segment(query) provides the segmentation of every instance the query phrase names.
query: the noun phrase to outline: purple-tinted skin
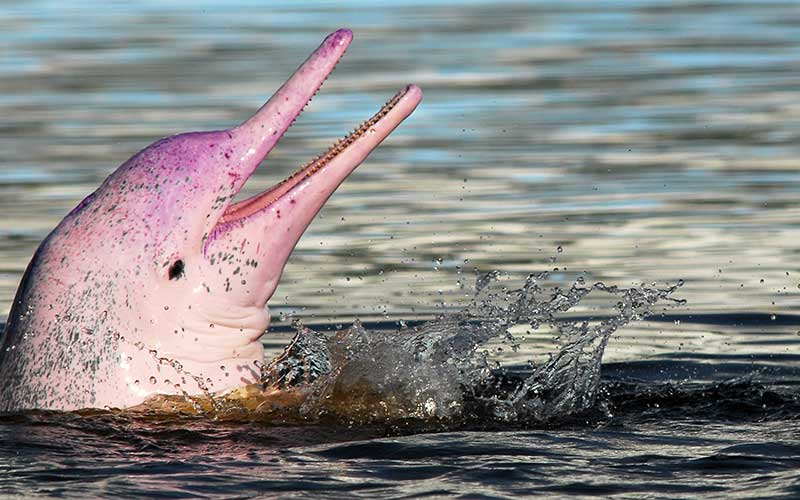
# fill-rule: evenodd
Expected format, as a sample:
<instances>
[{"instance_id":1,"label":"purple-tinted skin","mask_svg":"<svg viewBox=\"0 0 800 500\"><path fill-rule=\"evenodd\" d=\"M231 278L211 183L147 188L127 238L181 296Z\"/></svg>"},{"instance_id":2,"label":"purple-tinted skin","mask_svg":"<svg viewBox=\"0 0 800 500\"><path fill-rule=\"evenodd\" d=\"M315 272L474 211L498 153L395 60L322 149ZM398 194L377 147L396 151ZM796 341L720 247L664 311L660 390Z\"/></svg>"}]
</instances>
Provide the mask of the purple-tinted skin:
<instances>
[{"instance_id":1,"label":"purple-tinted skin","mask_svg":"<svg viewBox=\"0 0 800 500\"><path fill-rule=\"evenodd\" d=\"M157 141L125 162L69 214L41 244L28 267L14 301L0 349L0 411L39 409L125 408L138 405L154 395L221 393L259 381L264 352L259 339L270 323L266 303L275 290L288 257L307 226L336 188L396 126L412 112L421 99L421 90L413 84L400 91L380 113L324 156L277 186L243 202L232 203L234 197L331 72L353 38L349 29L334 31L254 116L229 130L180 134Z\"/></svg>"}]
</instances>

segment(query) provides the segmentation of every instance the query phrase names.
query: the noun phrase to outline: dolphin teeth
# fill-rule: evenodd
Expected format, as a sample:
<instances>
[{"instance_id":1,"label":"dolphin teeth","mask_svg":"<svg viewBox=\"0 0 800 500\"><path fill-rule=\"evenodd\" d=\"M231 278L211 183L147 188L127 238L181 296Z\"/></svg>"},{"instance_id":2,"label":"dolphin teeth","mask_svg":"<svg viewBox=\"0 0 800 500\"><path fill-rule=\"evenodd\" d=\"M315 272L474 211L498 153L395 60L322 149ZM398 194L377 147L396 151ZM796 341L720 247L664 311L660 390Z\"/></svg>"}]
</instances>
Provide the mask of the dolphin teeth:
<instances>
[{"instance_id":1,"label":"dolphin teeth","mask_svg":"<svg viewBox=\"0 0 800 500\"><path fill-rule=\"evenodd\" d=\"M296 172L291 175L286 179L287 181L296 175L309 169L308 175L323 167L350 145L363 135L382 118L392 110L409 89L405 88L398 92L383 105L379 111L370 118L354 129L346 136L339 139L323 153L306 164Z\"/></svg>"},{"instance_id":2,"label":"dolphin teeth","mask_svg":"<svg viewBox=\"0 0 800 500\"><path fill-rule=\"evenodd\" d=\"M356 141L365 134L394 108L408 91L409 87L400 90L381 107L371 118L367 119L345 136L337 140L326 150L312 159L302 167L291 174L286 178L260 194L256 197L265 197L274 192L275 196L266 203L259 202L259 206L263 208L272 205L294 186L286 184L293 182L297 183L311 176L324 167ZM220 219L219 226L240 218L236 216L236 204L230 206Z\"/></svg>"}]
</instances>

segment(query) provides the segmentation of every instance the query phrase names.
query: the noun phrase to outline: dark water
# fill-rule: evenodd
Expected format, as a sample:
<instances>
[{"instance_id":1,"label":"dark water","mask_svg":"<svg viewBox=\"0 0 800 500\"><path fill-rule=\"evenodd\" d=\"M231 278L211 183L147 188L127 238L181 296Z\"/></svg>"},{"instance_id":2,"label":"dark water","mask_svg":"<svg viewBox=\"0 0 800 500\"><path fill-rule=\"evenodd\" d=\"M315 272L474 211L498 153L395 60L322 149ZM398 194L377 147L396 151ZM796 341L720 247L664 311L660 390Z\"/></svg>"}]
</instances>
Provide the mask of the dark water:
<instances>
[{"instance_id":1,"label":"dark water","mask_svg":"<svg viewBox=\"0 0 800 500\"><path fill-rule=\"evenodd\" d=\"M35 246L73 206L129 155L164 134L229 126L260 105L329 30L348 25L357 37L333 76L246 190L256 193L286 175L373 112L398 88L412 80L426 91L421 108L340 189L300 242L271 303L275 326L263 341L274 356L293 338L292 317L317 331L336 331L360 318L367 331L393 336L401 320L411 328L468 305L475 270L500 270L518 284L531 272L550 270L550 285L568 287L581 275L587 283L663 289L684 279L674 295L687 303L655 306L647 319L629 323L609 338L600 383L588 408L540 419L494 412L482 396L506 397L562 346L552 325L512 327L519 349L500 337L480 344L496 386L466 391L459 411L446 415L380 418L376 413L264 416L26 413L0 417L0 495L85 497L422 497L615 496L621 498L800 498L800 270L796 263L800 239L800 3L740 1L644 1L470 2L455 6L447 2L275 2L106 4L43 2L0 2L0 311L7 312L17 284ZM575 322L614 317L616 297L591 292L569 311Z\"/></svg>"}]
</instances>

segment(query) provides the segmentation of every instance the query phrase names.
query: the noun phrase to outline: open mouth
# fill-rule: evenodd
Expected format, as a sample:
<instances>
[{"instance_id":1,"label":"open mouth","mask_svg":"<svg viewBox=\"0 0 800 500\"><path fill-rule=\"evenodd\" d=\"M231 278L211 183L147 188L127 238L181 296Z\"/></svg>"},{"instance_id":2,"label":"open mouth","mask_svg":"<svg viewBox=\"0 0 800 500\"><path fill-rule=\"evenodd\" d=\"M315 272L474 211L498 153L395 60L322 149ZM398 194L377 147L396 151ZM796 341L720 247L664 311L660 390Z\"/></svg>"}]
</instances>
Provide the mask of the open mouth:
<instances>
[{"instance_id":1,"label":"open mouth","mask_svg":"<svg viewBox=\"0 0 800 500\"><path fill-rule=\"evenodd\" d=\"M281 211L275 207L288 198L294 206L295 227L305 229L324 202L347 176L414 110L421 99L421 90L415 85L408 85L396 94L375 114L324 152L284 180L264 191L245 200L230 204L221 214L207 243L234 226L243 226L258 215L273 210ZM250 138L256 146L246 152L248 167L241 172L246 180L307 105L334 69L352 39L352 32L342 29L330 34L316 51L300 66L290 78L256 114L232 131ZM244 182L240 182L234 190L237 194L242 189ZM305 190L312 183L314 188Z\"/></svg>"},{"instance_id":2,"label":"open mouth","mask_svg":"<svg viewBox=\"0 0 800 500\"><path fill-rule=\"evenodd\" d=\"M355 168L407 117L412 113L421 100L423 92L415 85L408 85L392 97L377 113L312 161L280 183L243 201L232 202L233 198L309 102L333 70L352 39L350 30L338 30L327 37L276 93L250 118L238 126L223 132L229 140L220 163L222 171L230 177L230 183L212 212L215 221L202 246L208 267L204 276L207 291L211 286L222 287L230 299L259 307L263 307L275 291L284 267L297 242L330 196Z\"/></svg>"},{"instance_id":3,"label":"open mouth","mask_svg":"<svg viewBox=\"0 0 800 500\"><path fill-rule=\"evenodd\" d=\"M276 201L291 191L305 180L326 167L336 158L346 152L348 148L366 134L375 133L375 126L397 107L404 97L410 92L420 92L416 85L409 85L398 92L388 101L369 119L365 121L350 133L337 141L323 153L283 180L264 191L247 199L230 205L225 211L219 221L219 226L245 218L269 207Z\"/></svg>"}]
</instances>

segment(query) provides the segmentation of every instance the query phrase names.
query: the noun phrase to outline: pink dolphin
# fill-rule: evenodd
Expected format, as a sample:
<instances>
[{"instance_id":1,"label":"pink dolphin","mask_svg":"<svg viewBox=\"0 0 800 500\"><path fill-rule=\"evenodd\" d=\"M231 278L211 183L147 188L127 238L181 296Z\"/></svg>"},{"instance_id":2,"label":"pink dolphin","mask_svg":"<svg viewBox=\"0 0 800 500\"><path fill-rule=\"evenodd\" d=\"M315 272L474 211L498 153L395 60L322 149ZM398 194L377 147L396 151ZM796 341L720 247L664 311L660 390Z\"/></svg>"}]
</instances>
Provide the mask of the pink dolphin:
<instances>
[{"instance_id":1,"label":"pink dolphin","mask_svg":"<svg viewBox=\"0 0 800 500\"><path fill-rule=\"evenodd\" d=\"M394 96L376 115L289 178L252 198L235 203L231 201L330 74L352 40L352 31L341 29L331 34L259 111L243 123L228 130L180 134L157 141L128 160L64 218L38 248L19 286L0 348L0 411L39 409L125 408L139 404L154 394L220 393L259 381L264 352L259 339L271 320L266 305L275 289L291 251L318 211L339 185L418 105L422 95L419 87L410 84Z\"/></svg>"}]
</instances>

